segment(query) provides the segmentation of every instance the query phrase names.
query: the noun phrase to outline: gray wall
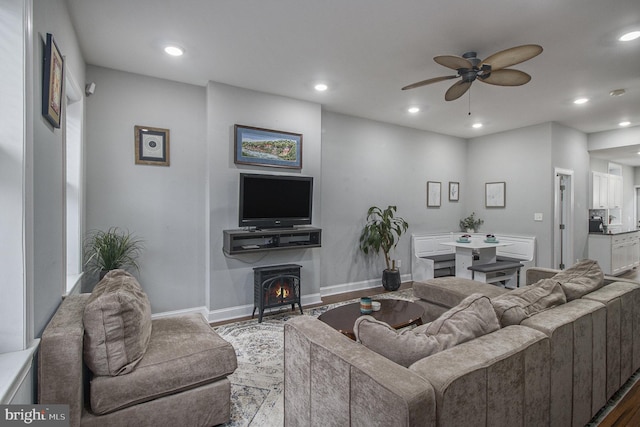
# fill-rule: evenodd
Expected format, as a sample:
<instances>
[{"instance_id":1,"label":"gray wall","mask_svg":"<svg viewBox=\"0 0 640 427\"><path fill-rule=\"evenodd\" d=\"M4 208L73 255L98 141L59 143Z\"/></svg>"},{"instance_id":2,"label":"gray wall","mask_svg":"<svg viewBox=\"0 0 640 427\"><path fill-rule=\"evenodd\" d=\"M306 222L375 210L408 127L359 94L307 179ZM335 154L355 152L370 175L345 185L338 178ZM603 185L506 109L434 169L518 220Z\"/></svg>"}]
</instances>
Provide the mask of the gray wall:
<instances>
[{"instance_id":1,"label":"gray wall","mask_svg":"<svg viewBox=\"0 0 640 427\"><path fill-rule=\"evenodd\" d=\"M204 306L205 292L206 242L205 227L206 149L206 88L127 73L94 66L87 66L87 80L96 83L96 93L87 99L87 126L86 168L87 172L86 221L88 230L105 229L115 226L128 230L144 240L145 246L139 261L140 271L134 273L149 296L154 313ZM134 128L135 124L170 129L170 166L136 165L134 161Z\"/></svg>"},{"instance_id":2,"label":"gray wall","mask_svg":"<svg viewBox=\"0 0 640 427\"><path fill-rule=\"evenodd\" d=\"M467 160L468 176L471 177L467 195L468 199L468 209L477 213L485 222L481 228L483 232L501 233L537 237L537 257L538 265L547 267L551 265L551 228L553 221L553 185L551 161L552 151L551 124L547 123L506 132L475 138L469 141L469 148ZM485 186L486 182L506 182L505 208L485 208ZM534 213L543 213L543 222L534 222Z\"/></svg>"},{"instance_id":3,"label":"gray wall","mask_svg":"<svg viewBox=\"0 0 640 427\"><path fill-rule=\"evenodd\" d=\"M207 85L207 168L208 174L206 195L208 202L207 212L208 242L208 276L207 284L210 294L207 301L215 319L250 313L253 306L253 267L290 263L302 265L303 304L319 300L320 280L320 249L292 250L226 257L222 251L223 229L238 229L238 182L240 172L262 172L276 174L294 174L314 177L313 225L319 227L323 225L321 210L322 179L321 168L321 108L319 104L311 103L211 82ZM303 134L303 167L302 171L259 167L234 164L233 137L234 124L252 126ZM236 313L225 313L228 307L240 307Z\"/></svg>"},{"instance_id":4,"label":"gray wall","mask_svg":"<svg viewBox=\"0 0 640 427\"><path fill-rule=\"evenodd\" d=\"M34 112L33 137L33 204L34 218L33 239L34 327L36 336L39 336L60 303L66 278L64 258L66 237L64 233L64 191L65 183L63 134L61 129L54 129L41 114L42 80L42 66L46 36L48 32L53 34L58 47L65 59L65 65L78 82L84 82L85 74L85 65L66 7L65 0L33 0L33 45L34 88L32 107Z\"/></svg>"},{"instance_id":5,"label":"gray wall","mask_svg":"<svg viewBox=\"0 0 640 427\"><path fill-rule=\"evenodd\" d=\"M368 208L375 205L384 208L390 205L397 205L397 214L405 219L410 226L407 234L402 237L392 257L402 261L401 273L410 273L410 234L452 230L457 229L459 218L465 216L464 201L467 196L466 141L459 138L411 129L324 111L322 118L323 133L322 138L322 214L324 225L321 270L323 288L368 280L378 281L385 266L383 256L365 257L358 249L359 234L364 224ZM426 181L442 182L441 208L426 208ZM459 202L448 202L448 181L460 182L461 198Z\"/></svg>"}]
</instances>

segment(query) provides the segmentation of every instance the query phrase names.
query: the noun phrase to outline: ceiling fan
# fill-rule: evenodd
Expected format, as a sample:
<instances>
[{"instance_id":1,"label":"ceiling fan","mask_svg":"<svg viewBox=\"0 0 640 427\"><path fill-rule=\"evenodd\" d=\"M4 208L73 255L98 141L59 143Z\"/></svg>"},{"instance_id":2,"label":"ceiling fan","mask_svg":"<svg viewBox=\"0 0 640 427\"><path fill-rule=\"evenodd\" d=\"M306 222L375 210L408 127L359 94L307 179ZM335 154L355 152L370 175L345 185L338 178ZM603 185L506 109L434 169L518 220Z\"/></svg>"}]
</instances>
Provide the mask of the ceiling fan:
<instances>
[{"instance_id":1,"label":"ceiling fan","mask_svg":"<svg viewBox=\"0 0 640 427\"><path fill-rule=\"evenodd\" d=\"M454 79L459 77L462 79L450 86L445 95L445 101L451 101L457 99L467 92L473 82L477 79L485 83L501 86L518 86L528 83L531 79L530 75L522 71L506 68L531 59L539 54L544 50L541 46L532 44L514 47L498 52L490 56L483 61L478 58L476 52L467 52L461 56L449 55L436 56L432 59L439 64L457 71L458 75L443 76L425 80L403 87L402 90L407 90L446 80Z\"/></svg>"}]
</instances>

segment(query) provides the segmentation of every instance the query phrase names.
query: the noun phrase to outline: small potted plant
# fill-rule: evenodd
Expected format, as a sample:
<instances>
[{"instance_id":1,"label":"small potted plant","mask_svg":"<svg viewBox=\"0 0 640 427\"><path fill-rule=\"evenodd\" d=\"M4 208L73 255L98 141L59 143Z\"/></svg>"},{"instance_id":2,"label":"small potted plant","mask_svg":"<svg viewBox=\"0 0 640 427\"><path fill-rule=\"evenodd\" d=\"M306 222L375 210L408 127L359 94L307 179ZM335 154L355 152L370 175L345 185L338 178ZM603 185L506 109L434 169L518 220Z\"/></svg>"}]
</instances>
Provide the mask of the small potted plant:
<instances>
[{"instance_id":1,"label":"small potted plant","mask_svg":"<svg viewBox=\"0 0 640 427\"><path fill-rule=\"evenodd\" d=\"M460 220L459 224L461 231L464 231L468 233L472 233L478 231L480 226L485 222L481 219L475 217L475 212L471 212L473 213L467 217Z\"/></svg>"},{"instance_id":2,"label":"small potted plant","mask_svg":"<svg viewBox=\"0 0 640 427\"><path fill-rule=\"evenodd\" d=\"M137 259L142 248L142 241L127 231L122 230L117 227L111 227L107 231L97 230L90 232L85 240L84 247L84 253L85 265L90 272L98 273L101 280L108 271L116 269L125 269L133 268L138 269Z\"/></svg>"},{"instance_id":3,"label":"small potted plant","mask_svg":"<svg viewBox=\"0 0 640 427\"><path fill-rule=\"evenodd\" d=\"M396 247L400 237L408 228L408 224L403 218L395 216L396 206L389 206L383 210L379 207L373 206L367 211L367 223L363 229L360 236L359 245L360 249L366 254L370 252L377 254L382 251L384 255L386 264L386 268L383 272L382 284L386 290L393 291L398 289L401 282L399 270L395 265L395 260L392 262L389 255L391 250Z\"/></svg>"}]
</instances>

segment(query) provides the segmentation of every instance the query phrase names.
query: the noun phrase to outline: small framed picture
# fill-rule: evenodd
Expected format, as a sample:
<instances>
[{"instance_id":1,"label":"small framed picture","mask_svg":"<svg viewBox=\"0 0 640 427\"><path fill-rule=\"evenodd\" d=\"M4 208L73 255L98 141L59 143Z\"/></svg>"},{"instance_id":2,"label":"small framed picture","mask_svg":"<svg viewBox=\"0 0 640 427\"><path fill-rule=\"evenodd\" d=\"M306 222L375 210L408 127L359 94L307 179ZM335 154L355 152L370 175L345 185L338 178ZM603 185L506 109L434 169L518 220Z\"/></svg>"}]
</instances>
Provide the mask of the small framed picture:
<instances>
[{"instance_id":1,"label":"small framed picture","mask_svg":"<svg viewBox=\"0 0 640 427\"><path fill-rule=\"evenodd\" d=\"M441 182L427 181L427 207L441 207Z\"/></svg>"},{"instance_id":2,"label":"small framed picture","mask_svg":"<svg viewBox=\"0 0 640 427\"><path fill-rule=\"evenodd\" d=\"M303 135L295 133L245 126L235 124L234 129L235 138L234 145L234 163L238 164L273 167L296 169L302 169L302 143Z\"/></svg>"},{"instance_id":3,"label":"small framed picture","mask_svg":"<svg viewBox=\"0 0 640 427\"><path fill-rule=\"evenodd\" d=\"M506 182L489 182L485 184L485 206L488 208L504 208L506 205Z\"/></svg>"},{"instance_id":4,"label":"small framed picture","mask_svg":"<svg viewBox=\"0 0 640 427\"><path fill-rule=\"evenodd\" d=\"M449 201L459 201L459 182L449 182Z\"/></svg>"},{"instance_id":5,"label":"small framed picture","mask_svg":"<svg viewBox=\"0 0 640 427\"><path fill-rule=\"evenodd\" d=\"M146 126L141 126L135 125L135 164L139 164L163 166L170 166L170 133L169 129L165 129Z\"/></svg>"},{"instance_id":6,"label":"small framed picture","mask_svg":"<svg viewBox=\"0 0 640 427\"><path fill-rule=\"evenodd\" d=\"M55 42L52 34L47 33L46 40L43 69L42 106L42 114L51 124L55 128L60 128L60 123L62 112L62 96L64 72L64 60Z\"/></svg>"}]
</instances>

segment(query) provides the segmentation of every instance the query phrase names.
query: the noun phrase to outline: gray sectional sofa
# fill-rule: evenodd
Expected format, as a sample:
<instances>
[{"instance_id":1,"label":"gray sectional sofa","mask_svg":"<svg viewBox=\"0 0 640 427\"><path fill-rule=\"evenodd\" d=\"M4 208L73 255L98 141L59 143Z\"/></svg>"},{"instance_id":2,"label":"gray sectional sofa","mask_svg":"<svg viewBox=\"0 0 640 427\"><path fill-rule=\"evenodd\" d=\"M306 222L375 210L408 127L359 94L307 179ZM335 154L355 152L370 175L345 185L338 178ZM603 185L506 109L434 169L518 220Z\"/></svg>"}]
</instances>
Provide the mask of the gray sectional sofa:
<instances>
[{"instance_id":1,"label":"gray sectional sofa","mask_svg":"<svg viewBox=\"0 0 640 427\"><path fill-rule=\"evenodd\" d=\"M596 288L581 295L569 287L566 292L570 297L544 308L519 307L519 324L502 327L495 331L423 358L405 367L340 334L319 320L306 316L288 321L285 325L285 425L450 426L574 426L586 424L640 366L640 283L604 277ZM475 281L452 278L438 278L414 283L414 293L428 309L427 323L434 320L437 312L454 307L472 294L487 294L493 302L511 291ZM527 273L528 284L553 278L558 271L533 267Z\"/></svg>"}]
</instances>

